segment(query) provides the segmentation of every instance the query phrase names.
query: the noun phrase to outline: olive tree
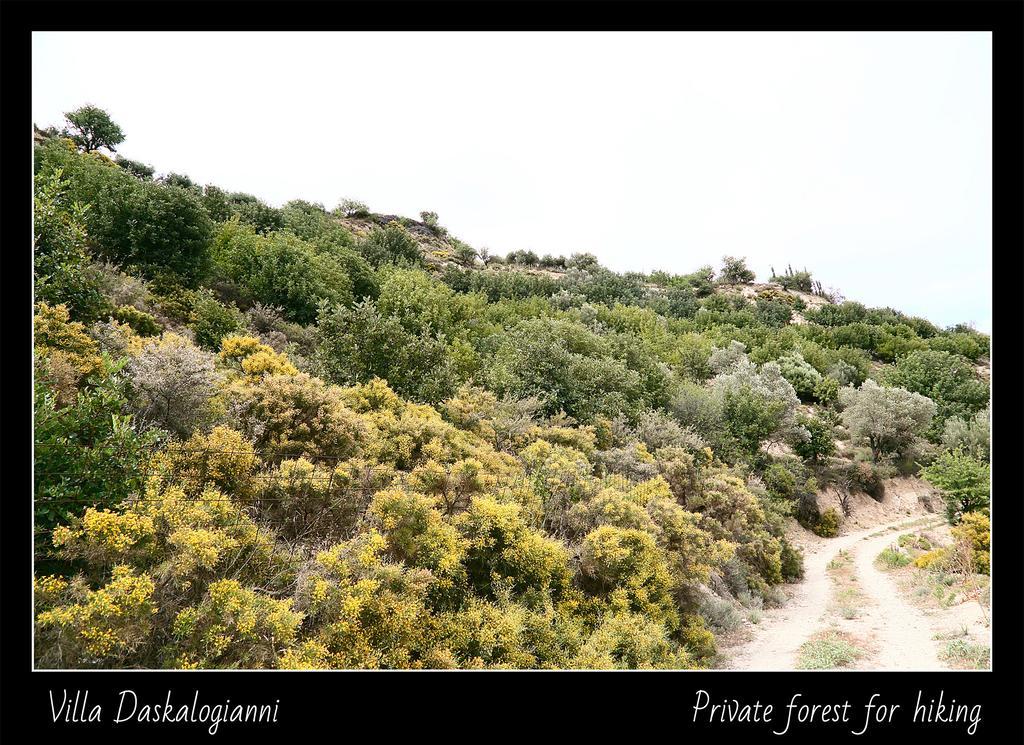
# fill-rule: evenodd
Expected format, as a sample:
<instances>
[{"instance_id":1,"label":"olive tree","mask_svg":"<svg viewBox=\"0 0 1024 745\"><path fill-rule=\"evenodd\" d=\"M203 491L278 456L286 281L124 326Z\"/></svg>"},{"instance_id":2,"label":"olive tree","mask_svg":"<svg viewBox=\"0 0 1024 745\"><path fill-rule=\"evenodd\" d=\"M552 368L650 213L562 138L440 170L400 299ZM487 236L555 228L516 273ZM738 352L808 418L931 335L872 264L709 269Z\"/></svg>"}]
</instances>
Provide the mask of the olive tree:
<instances>
[{"instance_id":1,"label":"olive tree","mask_svg":"<svg viewBox=\"0 0 1024 745\"><path fill-rule=\"evenodd\" d=\"M712 380L711 389L721 407L726 428L743 450L754 454L765 440L781 440L801 432L796 422L799 400L793 387L782 375L779 365L773 362L758 367L743 356Z\"/></svg>"},{"instance_id":2,"label":"olive tree","mask_svg":"<svg viewBox=\"0 0 1024 745\"><path fill-rule=\"evenodd\" d=\"M859 388L847 387L840 391L840 402L843 407L842 420L854 441L868 445L876 462L883 456L889 454L901 454L927 430L936 411L935 403L929 398L902 388L879 386L874 380L867 380Z\"/></svg>"},{"instance_id":3,"label":"olive tree","mask_svg":"<svg viewBox=\"0 0 1024 745\"><path fill-rule=\"evenodd\" d=\"M951 418L946 421L941 440L943 445L950 450L960 449L981 460L988 460L990 449L990 409L987 407L968 420L958 417Z\"/></svg>"}]
</instances>

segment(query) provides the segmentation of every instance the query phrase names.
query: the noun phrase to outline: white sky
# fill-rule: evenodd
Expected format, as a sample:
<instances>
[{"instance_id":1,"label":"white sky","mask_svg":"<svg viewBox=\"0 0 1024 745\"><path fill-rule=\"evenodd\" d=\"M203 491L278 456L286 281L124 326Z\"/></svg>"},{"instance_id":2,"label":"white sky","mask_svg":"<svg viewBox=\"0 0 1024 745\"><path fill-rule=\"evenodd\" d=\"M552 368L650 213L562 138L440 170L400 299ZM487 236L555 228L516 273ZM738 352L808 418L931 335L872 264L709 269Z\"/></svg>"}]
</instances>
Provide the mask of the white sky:
<instances>
[{"instance_id":1,"label":"white sky","mask_svg":"<svg viewBox=\"0 0 1024 745\"><path fill-rule=\"evenodd\" d=\"M689 272L726 254L745 256L760 280L791 263L866 305L891 306L945 325L967 320L986 332L991 326L991 36L983 33L35 33L33 37L33 119L41 126L62 124L62 113L89 101L106 109L127 133L121 154L225 188L252 193L276 206L296 197L333 207L342 196L361 199L374 211L415 216L423 209L436 211L450 232L475 246L502 253L519 247L556 255L588 250L614 270Z\"/></svg>"}]
</instances>

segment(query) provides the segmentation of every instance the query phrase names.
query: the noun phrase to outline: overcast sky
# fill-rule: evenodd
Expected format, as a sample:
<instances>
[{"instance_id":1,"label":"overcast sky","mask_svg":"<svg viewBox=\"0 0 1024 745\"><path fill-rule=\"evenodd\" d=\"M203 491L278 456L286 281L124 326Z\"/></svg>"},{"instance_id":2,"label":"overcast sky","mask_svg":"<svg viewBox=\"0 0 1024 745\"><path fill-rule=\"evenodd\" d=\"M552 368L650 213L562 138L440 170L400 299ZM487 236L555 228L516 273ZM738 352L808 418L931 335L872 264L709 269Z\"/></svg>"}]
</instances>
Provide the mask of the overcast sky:
<instances>
[{"instance_id":1,"label":"overcast sky","mask_svg":"<svg viewBox=\"0 0 1024 745\"><path fill-rule=\"evenodd\" d=\"M375 211L413 216L432 209L454 236L497 253L522 248L557 255L589 250L613 270L688 272L729 255L745 256L760 279L790 263L867 305L890 306L947 325L966 320L985 332L991 329L991 43L986 33L80 33L35 33L33 55L33 118L41 126L62 124L62 114L88 101L107 109L128 135L118 152L198 181L256 195L274 205L299 197L333 208L342 197L358 198Z\"/></svg>"}]
</instances>

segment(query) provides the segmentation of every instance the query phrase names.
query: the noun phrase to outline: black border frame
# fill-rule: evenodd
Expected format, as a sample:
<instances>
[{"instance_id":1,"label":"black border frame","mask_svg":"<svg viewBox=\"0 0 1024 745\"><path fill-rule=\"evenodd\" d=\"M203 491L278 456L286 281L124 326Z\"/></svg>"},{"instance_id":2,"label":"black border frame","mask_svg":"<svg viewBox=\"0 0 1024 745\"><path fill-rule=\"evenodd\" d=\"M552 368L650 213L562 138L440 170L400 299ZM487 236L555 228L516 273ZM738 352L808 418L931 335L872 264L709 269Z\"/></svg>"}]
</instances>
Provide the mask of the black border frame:
<instances>
[{"instance_id":1,"label":"black border frame","mask_svg":"<svg viewBox=\"0 0 1024 745\"><path fill-rule=\"evenodd\" d=\"M1021 322L1024 185L1024 120L1022 116L1024 4L1019 0L853 1L599 2L218 2L29 2L8 0L2 4L2 131L6 132L3 214L3 295L14 309L0 327L3 338L3 469L2 532L4 591L0 593L3 673L0 722L6 735L16 727L50 739L63 736L153 740L210 737L202 725L111 725L109 711L101 724L69 725L52 721L48 691L89 689L91 701L104 703L105 713L125 687L159 703L172 688L178 701L198 689L204 702L280 703L278 722L272 725L223 725L214 738L270 739L289 734L389 737L405 735L487 737L494 733L591 735L622 726L630 734L650 737L668 721L677 730L668 737L718 733L772 739L771 727L753 724L693 724L691 708L696 689L707 689L714 699L760 700L782 706L798 691L806 702L864 704L874 692L884 701L912 709L918 691L983 705L982 724L970 739L962 726L910 724L907 718L868 734L884 740L916 733L936 742L966 739L1024 741L1024 650L1021 625L1024 512L1019 498L1021 439ZM993 375L994 481L1008 497L997 506L992 536L996 568L993 672L962 673L724 673L521 673L525 678L506 673L33 672L28 628L30 593L25 577L31 542L22 527L30 520L30 458L21 455L31 428L30 397L22 394L31 373L31 263L31 203L28 137L30 118L31 31L38 30L699 30L989 31L993 32L993 222L994 280ZM847 725L792 729L785 739L853 738Z\"/></svg>"}]
</instances>

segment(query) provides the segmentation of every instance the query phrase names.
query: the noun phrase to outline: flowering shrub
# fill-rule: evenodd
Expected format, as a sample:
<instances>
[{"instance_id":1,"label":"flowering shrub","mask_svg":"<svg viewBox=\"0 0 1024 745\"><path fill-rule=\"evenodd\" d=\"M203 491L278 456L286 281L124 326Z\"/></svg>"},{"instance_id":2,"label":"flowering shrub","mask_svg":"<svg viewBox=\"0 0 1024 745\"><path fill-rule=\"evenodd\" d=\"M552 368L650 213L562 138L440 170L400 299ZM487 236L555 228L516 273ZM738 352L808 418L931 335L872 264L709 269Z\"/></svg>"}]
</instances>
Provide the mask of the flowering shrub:
<instances>
[{"instance_id":1,"label":"flowering shrub","mask_svg":"<svg viewBox=\"0 0 1024 745\"><path fill-rule=\"evenodd\" d=\"M42 577L36 584L36 597L52 607L37 614L36 627L46 653L39 663L56 667L116 667L128 660L148 639L157 609L152 600L155 584L147 574L138 574L131 566L119 565L113 568L110 581L99 589L90 590L78 582L68 583L53 577Z\"/></svg>"},{"instance_id":2,"label":"flowering shrub","mask_svg":"<svg viewBox=\"0 0 1024 745\"><path fill-rule=\"evenodd\" d=\"M276 456L311 456L344 457L355 454L366 435L366 424L346 405L342 390L334 386L328 386L306 374L267 374L257 386L241 382L230 389L230 417L258 448Z\"/></svg>"},{"instance_id":3,"label":"flowering shrub","mask_svg":"<svg viewBox=\"0 0 1024 745\"><path fill-rule=\"evenodd\" d=\"M276 667L282 655L295 639L303 614L292 610L292 599L276 600L247 589L234 580L225 579L212 583L198 605L180 610L171 628L176 643L167 652L173 667L190 668L228 667L257 668Z\"/></svg>"},{"instance_id":4,"label":"flowering shrub","mask_svg":"<svg viewBox=\"0 0 1024 745\"><path fill-rule=\"evenodd\" d=\"M115 309L111 315L114 320L129 326L138 334L144 337L158 335L162 329L160 325L152 315L129 305L122 305Z\"/></svg>"},{"instance_id":5,"label":"flowering shrub","mask_svg":"<svg viewBox=\"0 0 1024 745\"><path fill-rule=\"evenodd\" d=\"M88 336L82 323L71 321L67 307L63 305L51 306L44 302L39 302L34 319L34 340L36 356L62 362L70 367L74 374L74 384L83 377L95 374L102 370L103 365L96 342Z\"/></svg>"}]
</instances>

